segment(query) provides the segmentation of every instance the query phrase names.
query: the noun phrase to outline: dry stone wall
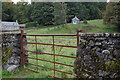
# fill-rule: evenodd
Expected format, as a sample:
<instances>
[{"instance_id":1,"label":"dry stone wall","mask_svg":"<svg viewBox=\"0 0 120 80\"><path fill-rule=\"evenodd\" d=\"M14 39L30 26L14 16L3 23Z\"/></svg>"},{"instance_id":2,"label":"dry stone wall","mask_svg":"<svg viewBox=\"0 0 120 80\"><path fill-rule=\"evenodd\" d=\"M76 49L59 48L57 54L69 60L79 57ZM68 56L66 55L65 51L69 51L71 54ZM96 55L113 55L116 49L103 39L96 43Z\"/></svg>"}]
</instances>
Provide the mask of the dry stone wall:
<instances>
[{"instance_id":1,"label":"dry stone wall","mask_svg":"<svg viewBox=\"0 0 120 80\"><path fill-rule=\"evenodd\" d=\"M11 34L7 33L3 33L2 36L2 65L3 69L7 69L14 65L14 66L18 66L16 67L20 66L20 61L21 47L21 38L20 40L21 36L20 33L13 33ZM25 35L24 38L24 42L26 42L27 41ZM25 50L27 47L25 44L24 46ZM25 54L27 55L27 51ZM27 62L27 59L26 60Z\"/></svg>"},{"instance_id":2,"label":"dry stone wall","mask_svg":"<svg viewBox=\"0 0 120 80\"><path fill-rule=\"evenodd\" d=\"M78 45L77 54L77 58L74 63L75 67L74 72L77 78L115 78L120 77L120 34L118 34L100 33L92 34L94 33L80 33L80 44Z\"/></svg>"}]
</instances>

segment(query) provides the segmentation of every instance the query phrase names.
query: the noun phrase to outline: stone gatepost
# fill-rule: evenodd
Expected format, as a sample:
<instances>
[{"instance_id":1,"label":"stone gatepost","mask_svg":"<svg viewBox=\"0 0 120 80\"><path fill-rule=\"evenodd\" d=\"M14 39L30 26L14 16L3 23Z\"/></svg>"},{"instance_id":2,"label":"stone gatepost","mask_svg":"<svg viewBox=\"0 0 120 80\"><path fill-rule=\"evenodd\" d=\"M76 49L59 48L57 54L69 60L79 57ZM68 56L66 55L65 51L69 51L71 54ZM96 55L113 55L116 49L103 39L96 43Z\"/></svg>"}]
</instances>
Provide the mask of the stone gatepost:
<instances>
[{"instance_id":1,"label":"stone gatepost","mask_svg":"<svg viewBox=\"0 0 120 80\"><path fill-rule=\"evenodd\" d=\"M115 34L103 33L94 33L96 34L90 33L80 33L80 44L78 46L76 58L77 56L77 58L74 63L75 69L74 67L74 72L76 76L76 78L116 78L120 77L120 34L114 33Z\"/></svg>"},{"instance_id":2,"label":"stone gatepost","mask_svg":"<svg viewBox=\"0 0 120 80\"><path fill-rule=\"evenodd\" d=\"M19 67L20 65L20 57L21 59L20 54L22 53L21 50L21 33L3 33L2 36L2 68L5 69L10 69L12 65L13 66L14 64L14 66ZM26 36L24 36L24 42L27 42ZM27 45L25 43L24 45L24 49L27 49ZM27 52L25 52L26 57L27 56ZM24 60L27 61L27 60L28 59Z\"/></svg>"}]
</instances>

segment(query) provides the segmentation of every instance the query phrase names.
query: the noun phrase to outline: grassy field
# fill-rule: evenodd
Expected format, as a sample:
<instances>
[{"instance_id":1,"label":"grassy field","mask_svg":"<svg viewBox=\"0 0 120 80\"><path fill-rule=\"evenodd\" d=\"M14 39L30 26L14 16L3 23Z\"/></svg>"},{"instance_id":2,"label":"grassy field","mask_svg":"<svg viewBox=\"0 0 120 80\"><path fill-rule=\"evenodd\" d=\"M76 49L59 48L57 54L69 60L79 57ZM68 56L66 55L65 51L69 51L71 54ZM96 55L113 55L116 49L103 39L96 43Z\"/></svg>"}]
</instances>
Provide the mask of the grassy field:
<instances>
[{"instance_id":1,"label":"grassy field","mask_svg":"<svg viewBox=\"0 0 120 80\"><path fill-rule=\"evenodd\" d=\"M27 29L25 32L28 34L76 34L76 31L79 30L84 30L88 33L118 33L116 29L113 25L104 25L102 20L92 20L88 21L88 24L75 24L77 25L72 24L68 24L56 26L47 26L44 28L39 28ZM40 73L36 73L25 70L25 69L17 73L19 74L10 74L6 76L3 75L3 77L16 77L14 78L21 76L19 75L24 75L26 73L30 73L30 75L25 78L51 78L54 72L50 70L42 68L38 68L34 66L26 66L26 67L34 69L40 71ZM55 44L64 45L76 46L76 37L55 37ZM55 47L55 52L56 54L72 56L76 56L76 49L74 48L69 48ZM52 48L52 46L38 45L37 44L38 49L36 51L36 45L30 45L30 44L26 46L28 46L28 50L33 51L43 52L48 53L53 53ZM61 57L56 57L56 62L64 63L65 64L74 65L74 59ZM44 43L51 43L52 45L52 37L37 37L37 42ZM67 72L69 72L73 73L73 68L65 66L57 65L56 63L56 69L59 70ZM49 55L38 54L38 58L48 60L53 61L54 57ZM46 67L53 68L54 64L52 63L40 61L38 61L38 64ZM68 75L58 72L56 72L56 76L64 78L72 78L73 76ZM35 37L27 37L27 41L30 42L35 42ZM29 62L35 64L37 63L37 61L32 59L29 59ZM27 53L29 54L29 57L36 57L36 54L31 53Z\"/></svg>"},{"instance_id":2,"label":"grassy field","mask_svg":"<svg viewBox=\"0 0 120 80\"><path fill-rule=\"evenodd\" d=\"M55 37L55 44L63 45L76 46L77 42L76 44L76 39L74 36L73 38L69 37L65 38ZM63 47L65 48L61 47L55 47L55 53L61 55L74 56L75 58L76 52L76 48L69 48ZM56 56L56 62L65 63L63 64L73 65L74 59L64 57L60 57ZM38 48L37 52L38 50L38 52L53 53L52 48L52 46L44 45L39 45L37 46ZM37 42L40 43L48 43L52 44L52 38L50 37L37 37ZM58 65L56 63L56 69L59 70L67 72L73 72L73 68L71 67L64 66ZM47 75L45 76L52 76L53 75L53 71L47 69L39 68L38 68L40 72L40 74L41 72L43 76L42 78L44 78L44 73ZM52 55L46 55L40 54L37 56L41 59L52 61L54 60L54 56ZM44 66L44 67L53 68L54 64L52 63L42 61L38 61L38 64ZM72 78L73 76L68 75L58 72L56 72L56 75L60 77L67 78ZM36 45L33 45L29 44L28 50L32 51L36 51ZM34 40L34 37L28 37L28 41L29 40L28 42L36 42ZM36 55L34 54L28 53L30 54L29 57L32 57L36 58ZM34 63L36 64L36 60L30 59L29 62ZM33 69L37 69L37 68L33 66L28 66ZM37 77L39 78L40 76L41 75L37 76L35 75ZM34 76L33 74L32 76L29 77L34 77Z\"/></svg>"},{"instance_id":3,"label":"grassy field","mask_svg":"<svg viewBox=\"0 0 120 80\"><path fill-rule=\"evenodd\" d=\"M88 24L83 24L81 21L81 24L70 24L69 22L69 24L54 26L47 26L44 28L35 28L28 30L26 30L26 33L31 34L76 34L76 31L79 30L84 30L88 33L118 33L116 28L112 25L107 25L103 24L103 20L90 20L89 19Z\"/></svg>"}]
</instances>

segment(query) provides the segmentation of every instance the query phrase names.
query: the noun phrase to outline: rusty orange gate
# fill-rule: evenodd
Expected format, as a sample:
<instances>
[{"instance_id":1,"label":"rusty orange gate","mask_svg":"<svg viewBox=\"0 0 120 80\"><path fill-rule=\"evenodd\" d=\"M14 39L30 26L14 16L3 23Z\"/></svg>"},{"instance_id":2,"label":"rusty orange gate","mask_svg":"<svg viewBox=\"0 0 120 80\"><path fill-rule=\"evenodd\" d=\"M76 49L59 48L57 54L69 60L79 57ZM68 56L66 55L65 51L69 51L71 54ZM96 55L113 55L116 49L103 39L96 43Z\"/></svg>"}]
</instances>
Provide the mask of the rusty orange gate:
<instances>
[{"instance_id":1,"label":"rusty orange gate","mask_svg":"<svg viewBox=\"0 0 120 80\"><path fill-rule=\"evenodd\" d=\"M55 46L60 47L61 47L76 48L77 50L77 46L79 43L79 32L84 32L81 30L77 31L77 34L24 34L23 27L21 27L21 52L22 50L21 59L21 65L23 68L25 64L32 65L38 67L44 68L47 69L55 71L53 72L55 73L51 76L55 78L61 78L57 76L56 77L56 72L60 72L66 74L73 75L72 73L59 70L56 69L56 64L62 65L70 67L75 67L72 65L66 64L58 62L56 62L56 56L68 58L71 58L76 59L76 57L65 55L56 54L55 50ZM73 36L76 40L76 46L63 45L55 44L55 37L56 37L59 36L65 36L63 37L68 36ZM38 52L37 53L38 45L43 45L52 46L52 53ZM38 42L37 37L41 37L39 36L47 36L52 37L52 44L48 43L50 44L46 43L42 43ZM53 61L42 59L38 58L38 54L53 55ZM38 61L40 60L41 61L52 63L54 64L54 67L52 68L46 67L43 65L38 65ZM23 45L25 44L34 45L36 46L36 51L26 50ZM35 42L24 42L23 36L24 37L25 35L26 37L29 36L34 37ZM24 53L26 52L35 53L36 55L36 57L35 58L27 56L26 57ZM36 60L36 64L31 63L29 62L25 62L25 58L32 59ZM38 69L36 70L29 68L25 68L28 70L36 72L39 72Z\"/></svg>"}]
</instances>

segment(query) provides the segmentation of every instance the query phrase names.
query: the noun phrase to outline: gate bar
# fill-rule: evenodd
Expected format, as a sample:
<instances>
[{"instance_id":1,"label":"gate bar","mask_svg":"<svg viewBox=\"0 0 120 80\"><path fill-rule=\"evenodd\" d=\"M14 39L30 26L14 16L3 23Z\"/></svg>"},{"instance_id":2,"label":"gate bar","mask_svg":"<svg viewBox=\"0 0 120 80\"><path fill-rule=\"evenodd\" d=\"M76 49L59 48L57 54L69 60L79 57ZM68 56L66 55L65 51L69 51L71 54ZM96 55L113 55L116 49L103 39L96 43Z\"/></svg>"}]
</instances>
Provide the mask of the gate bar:
<instances>
[{"instance_id":1,"label":"gate bar","mask_svg":"<svg viewBox=\"0 0 120 80\"><path fill-rule=\"evenodd\" d=\"M43 43L37 43L27 42L24 44L32 44L45 45L52 45L54 44ZM77 48L77 46L73 46L63 45L57 45L55 43L54 46L63 47L68 47L73 48Z\"/></svg>"},{"instance_id":2,"label":"gate bar","mask_svg":"<svg viewBox=\"0 0 120 80\"><path fill-rule=\"evenodd\" d=\"M36 66L44 68L51 70L55 70L55 71L67 74L72 75L72 73L62 71L50 68L39 65L37 65L30 63L25 62L25 64L33 65Z\"/></svg>"},{"instance_id":3,"label":"gate bar","mask_svg":"<svg viewBox=\"0 0 120 80\"><path fill-rule=\"evenodd\" d=\"M75 60L76 57L63 55L53 54L49 53L37 52L33 51L23 50L25 51L34 53L43 54L53 55L58 56L70 58L74 58Z\"/></svg>"},{"instance_id":4,"label":"gate bar","mask_svg":"<svg viewBox=\"0 0 120 80\"><path fill-rule=\"evenodd\" d=\"M35 58L29 57L25 57L31 59L39 60L47 62L54 63L67 66L71 67L75 67L72 65L70 65L57 62L53 61L55 62L51 61L50 61L42 59Z\"/></svg>"},{"instance_id":5,"label":"gate bar","mask_svg":"<svg viewBox=\"0 0 120 80\"><path fill-rule=\"evenodd\" d=\"M78 36L75 34L25 34L23 35L30 36Z\"/></svg>"}]
</instances>

